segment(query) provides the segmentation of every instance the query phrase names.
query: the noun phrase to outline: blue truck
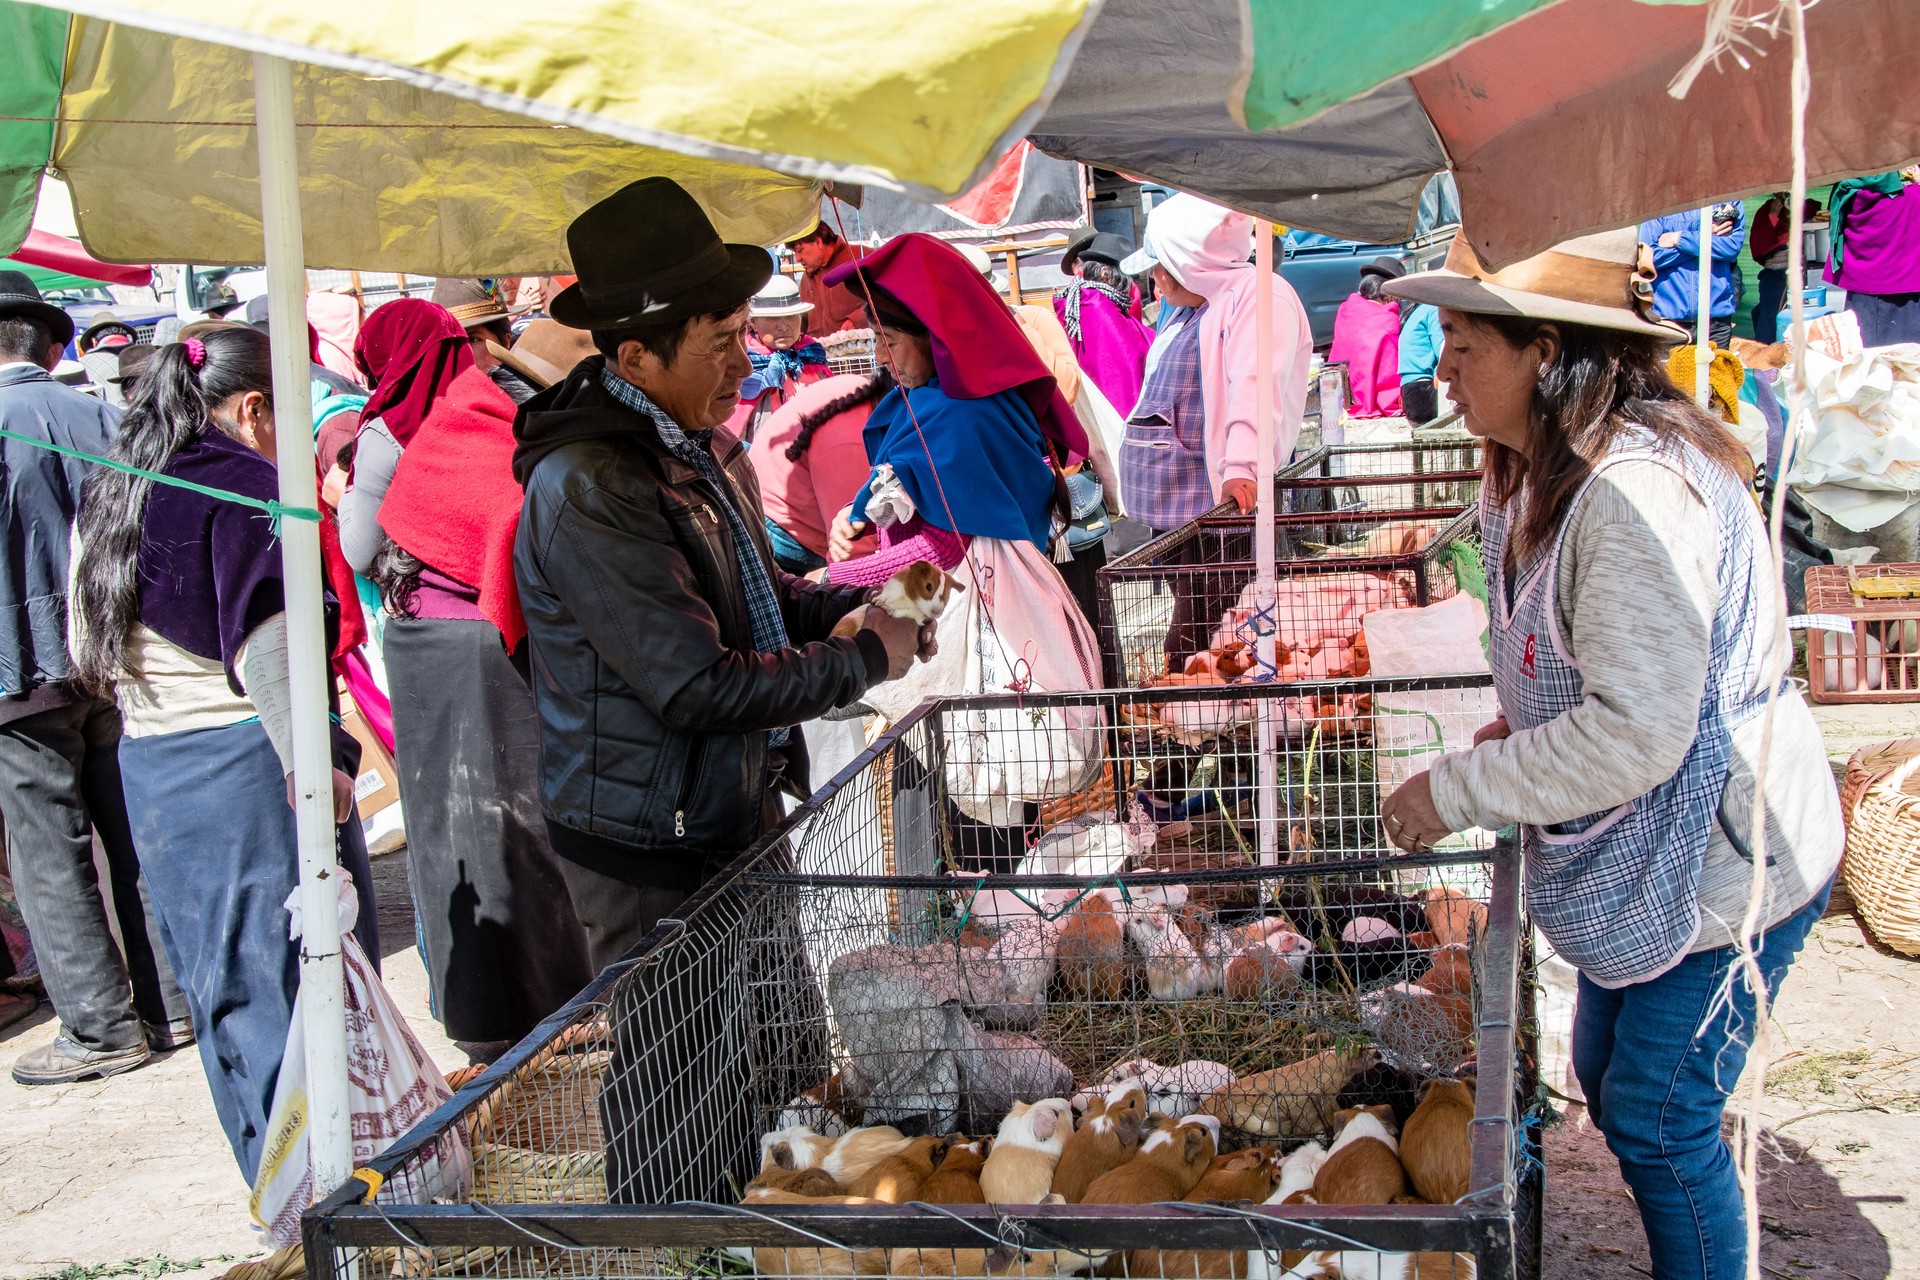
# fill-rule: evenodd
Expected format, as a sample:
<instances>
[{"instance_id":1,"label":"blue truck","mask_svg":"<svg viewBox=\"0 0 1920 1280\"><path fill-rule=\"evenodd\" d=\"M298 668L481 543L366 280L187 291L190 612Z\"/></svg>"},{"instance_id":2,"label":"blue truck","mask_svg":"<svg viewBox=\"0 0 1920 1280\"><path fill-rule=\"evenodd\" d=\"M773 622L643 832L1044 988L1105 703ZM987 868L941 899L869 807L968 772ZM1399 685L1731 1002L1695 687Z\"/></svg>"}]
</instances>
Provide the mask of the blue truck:
<instances>
[{"instance_id":1,"label":"blue truck","mask_svg":"<svg viewBox=\"0 0 1920 1280\"><path fill-rule=\"evenodd\" d=\"M1437 174L1423 190L1412 239L1398 244L1373 244L1344 240L1309 231L1291 230L1279 241L1279 272L1294 288L1308 312L1315 348L1323 350L1331 344L1334 316L1342 302L1357 290L1362 267L1380 257L1392 257L1402 262L1409 271L1428 269L1443 260L1460 221L1457 191L1450 173Z\"/></svg>"}]
</instances>

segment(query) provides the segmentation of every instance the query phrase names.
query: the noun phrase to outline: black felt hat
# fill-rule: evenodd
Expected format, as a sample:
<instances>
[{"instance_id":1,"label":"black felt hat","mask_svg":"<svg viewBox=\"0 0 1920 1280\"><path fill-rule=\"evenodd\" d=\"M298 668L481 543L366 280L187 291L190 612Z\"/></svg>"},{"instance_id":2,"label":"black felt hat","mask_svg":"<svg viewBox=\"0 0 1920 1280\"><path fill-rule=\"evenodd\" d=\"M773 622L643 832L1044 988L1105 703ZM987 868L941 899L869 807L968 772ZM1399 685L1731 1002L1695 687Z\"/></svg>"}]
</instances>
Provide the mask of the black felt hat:
<instances>
[{"instance_id":1,"label":"black felt hat","mask_svg":"<svg viewBox=\"0 0 1920 1280\"><path fill-rule=\"evenodd\" d=\"M63 347L72 340L75 332L75 323L64 310L45 301L31 278L21 271L0 271L0 316L25 315L41 320L49 326L53 336Z\"/></svg>"},{"instance_id":2,"label":"black felt hat","mask_svg":"<svg viewBox=\"0 0 1920 1280\"><path fill-rule=\"evenodd\" d=\"M569 225L567 237L577 282L552 299L548 313L570 328L607 330L657 323L725 310L746 302L766 284L774 270L771 256L760 246L723 243L707 214L679 184L663 176L638 180L589 208Z\"/></svg>"}]
</instances>

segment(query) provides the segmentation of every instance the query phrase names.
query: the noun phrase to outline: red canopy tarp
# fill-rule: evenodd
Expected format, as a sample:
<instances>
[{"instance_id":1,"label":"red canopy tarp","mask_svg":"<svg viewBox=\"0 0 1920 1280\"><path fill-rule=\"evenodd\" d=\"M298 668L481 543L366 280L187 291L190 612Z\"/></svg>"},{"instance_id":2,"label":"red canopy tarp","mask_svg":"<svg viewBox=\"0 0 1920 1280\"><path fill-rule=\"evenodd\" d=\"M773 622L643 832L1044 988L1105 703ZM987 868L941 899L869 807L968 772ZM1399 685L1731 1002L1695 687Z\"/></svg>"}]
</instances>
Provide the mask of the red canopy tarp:
<instances>
[{"instance_id":1,"label":"red canopy tarp","mask_svg":"<svg viewBox=\"0 0 1920 1280\"><path fill-rule=\"evenodd\" d=\"M139 287L151 285L153 275L151 267L108 264L93 258L77 241L38 229L31 229L23 245L12 255L14 260L47 269L106 283Z\"/></svg>"}]
</instances>

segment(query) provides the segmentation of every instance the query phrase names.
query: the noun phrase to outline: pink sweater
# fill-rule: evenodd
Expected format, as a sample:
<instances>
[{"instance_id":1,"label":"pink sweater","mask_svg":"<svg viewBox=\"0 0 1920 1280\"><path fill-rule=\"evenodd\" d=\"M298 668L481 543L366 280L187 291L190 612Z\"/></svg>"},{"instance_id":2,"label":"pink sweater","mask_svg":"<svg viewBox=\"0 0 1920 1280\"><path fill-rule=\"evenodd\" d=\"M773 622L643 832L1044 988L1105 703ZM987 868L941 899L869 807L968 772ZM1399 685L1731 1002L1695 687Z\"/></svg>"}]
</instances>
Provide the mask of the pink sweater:
<instances>
[{"instance_id":1,"label":"pink sweater","mask_svg":"<svg viewBox=\"0 0 1920 1280\"><path fill-rule=\"evenodd\" d=\"M1256 480L1260 469L1257 445L1257 397L1256 268L1250 264L1215 291L1201 320L1201 350L1205 453L1214 498L1221 499L1224 480L1237 479ZM1293 288L1276 273L1271 276L1273 295L1273 388L1275 419L1274 457L1265 464L1275 469L1290 457L1303 423L1312 345L1311 331L1306 312Z\"/></svg>"},{"instance_id":2,"label":"pink sweater","mask_svg":"<svg viewBox=\"0 0 1920 1280\"><path fill-rule=\"evenodd\" d=\"M896 526L880 532L881 550L831 565L828 569L828 581L835 584L871 587L882 585L896 573L921 559L930 561L949 572L964 559L970 538L935 527L918 518L904 526Z\"/></svg>"},{"instance_id":3,"label":"pink sweater","mask_svg":"<svg viewBox=\"0 0 1920 1280\"><path fill-rule=\"evenodd\" d=\"M835 375L802 387L764 422L750 446L749 455L760 483L765 514L809 550L824 558L834 517L849 505L871 473L862 434L871 404L842 413L819 426L799 461L788 460L785 451L797 438L800 419L817 408L858 389L868 380L861 374Z\"/></svg>"}]
</instances>

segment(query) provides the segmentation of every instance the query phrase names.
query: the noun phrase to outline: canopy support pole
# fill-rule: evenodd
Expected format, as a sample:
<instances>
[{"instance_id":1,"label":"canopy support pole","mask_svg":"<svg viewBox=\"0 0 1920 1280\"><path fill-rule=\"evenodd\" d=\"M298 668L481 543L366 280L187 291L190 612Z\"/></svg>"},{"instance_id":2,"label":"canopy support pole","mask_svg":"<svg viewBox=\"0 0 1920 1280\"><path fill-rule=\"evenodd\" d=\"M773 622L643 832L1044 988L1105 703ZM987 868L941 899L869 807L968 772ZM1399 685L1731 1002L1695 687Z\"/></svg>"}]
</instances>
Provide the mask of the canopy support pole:
<instances>
[{"instance_id":1,"label":"canopy support pole","mask_svg":"<svg viewBox=\"0 0 1920 1280\"><path fill-rule=\"evenodd\" d=\"M1707 205L1700 210L1698 271L1696 303L1696 345L1694 397L1702 409L1709 409L1709 372L1711 360L1710 340L1713 248L1713 205Z\"/></svg>"},{"instance_id":2,"label":"canopy support pole","mask_svg":"<svg viewBox=\"0 0 1920 1280\"><path fill-rule=\"evenodd\" d=\"M294 746L295 807L303 929L300 964L309 1111L308 1140L315 1198L334 1192L351 1174L352 1154L334 820L321 550L318 525L308 519L286 518L280 529L287 622ZM318 508L305 306L306 285L295 128L292 63L274 56L253 56L262 215L271 340L279 500L290 508Z\"/></svg>"},{"instance_id":3,"label":"canopy support pole","mask_svg":"<svg viewBox=\"0 0 1920 1280\"><path fill-rule=\"evenodd\" d=\"M1255 604L1257 669L1269 680L1276 674L1276 472L1279 460L1274 457L1276 428L1273 410L1273 225L1258 219L1254 224L1258 286L1256 293L1256 384L1257 416L1255 540ZM1257 846L1262 866L1280 862L1276 716L1279 700L1265 699L1259 701L1257 768Z\"/></svg>"}]
</instances>

